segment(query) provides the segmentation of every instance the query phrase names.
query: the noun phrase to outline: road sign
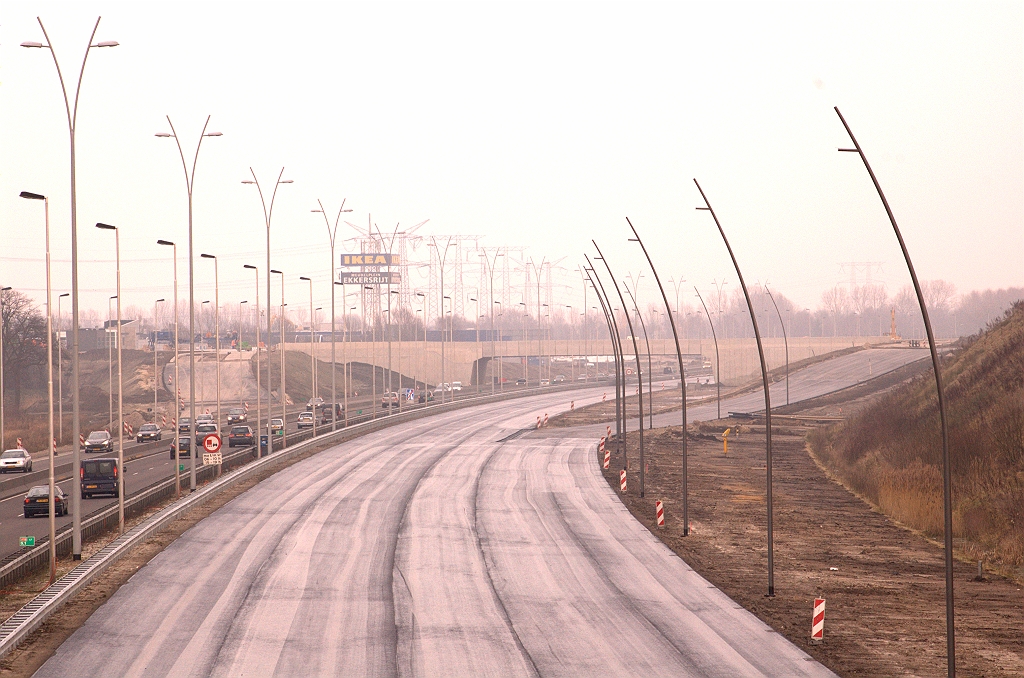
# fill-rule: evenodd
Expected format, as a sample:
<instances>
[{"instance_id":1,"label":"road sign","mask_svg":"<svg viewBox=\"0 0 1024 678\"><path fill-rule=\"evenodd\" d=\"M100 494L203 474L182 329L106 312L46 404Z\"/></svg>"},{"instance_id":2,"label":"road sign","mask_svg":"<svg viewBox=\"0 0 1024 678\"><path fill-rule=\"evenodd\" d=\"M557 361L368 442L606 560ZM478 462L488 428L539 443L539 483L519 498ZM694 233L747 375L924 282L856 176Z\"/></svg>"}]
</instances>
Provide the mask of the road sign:
<instances>
[{"instance_id":1,"label":"road sign","mask_svg":"<svg viewBox=\"0 0 1024 678\"><path fill-rule=\"evenodd\" d=\"M399 272L361 272L347 272L343 271L339 275L340 282L344 284L375 285L400 284L401 280L401 276Z\"/></svg>"},{"instance_id":2,"label":"road sign","mask_svg":"<svg viewBox=\"0 0 1024 678\"><path fill-rule=\"evenodd\" d=\"M203 453L203 465L222 465L222 454L219 452L215 453Z\"/></svg>"},{"instance_id":3,"label":"road sign","mask_svg":"<svg viewBox=\"0 0 1024 678\"><path fill-rule=\"evenodd\" d=\"M219 435L211 433L203 438L203 446L205 451L211 453L215 453L219 451L221 446L221 441Z\"/></svg>"},{"instance_id":4,"label":"road sign","mask_svg":"<svg viewBox=\"0 0 1024 678\"><path fill-rule=\"evenodd\" d=\"M179 472L184 472L185 470L185 464L179 464Z\"/></svg>"},{"instance_id":5,"label":"road sign","mask_svg":"<svg viewBox=\"0 0 1024 678\"><path fill-rule=\"evenodd\" d=\"M35 536L23 536L19 538L19 547L35 547Z\"/></svg>"}]
</instances>

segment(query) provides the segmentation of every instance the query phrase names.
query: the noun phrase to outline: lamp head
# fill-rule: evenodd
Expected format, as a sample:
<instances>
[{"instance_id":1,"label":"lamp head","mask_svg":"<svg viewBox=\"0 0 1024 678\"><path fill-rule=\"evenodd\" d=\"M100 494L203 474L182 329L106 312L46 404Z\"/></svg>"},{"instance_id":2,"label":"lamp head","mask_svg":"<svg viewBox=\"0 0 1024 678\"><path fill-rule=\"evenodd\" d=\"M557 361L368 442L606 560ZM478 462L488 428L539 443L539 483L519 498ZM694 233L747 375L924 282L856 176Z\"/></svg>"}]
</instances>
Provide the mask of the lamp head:
<instances>
[{"instance_id":1,"label":"lamp head","mask_svg":"<svg viewBox=\"0 0 1024 678\"><path fill-rule=\"evenodd\" d=\"M45 196L25 191L20 192L20 197L28 199L39 200L45 200L46 198Z\"/></svg>"},{"instance_id":2,"label":"lamp head","mask_svg":"<svg viewBox=\"0 0 1024 678\"><path fill-rule=\"evenodd\" d=\"M299 278L300 280L309 281L311 282L311 279L308 277L304 276L300 276Z\"/></svg>"},{"instance_id":3,"label":"lamp head","mask_svg":"<svg viewBox=\"0 0 1024 678\"><path fill-rule=\"evenodd\" d=\"M165 240L158 240L157 243L158 245L175 246L175 243Z\"/></svg>"},{"instance_id":4,"label":"lamp head","mask_svg":"<svg viewBox=\"0 0 1024 678\"><path fill-rule=\"evenodd\" d=\"M155 133L155 135L154 136L162 138L171 138L175 136L171 133L163 132L159 132L161 133Z\"/></svg>"},{"instance_id":5,"label":"lamp head","mask_svg":"<svg viewBox=\"0 0 1024 678\"><path fill-rule=\"evenodd\" d=\"M91 46L92 47L102 48L105 47L114 47L119 46L119 42L110 40L112 41L103 41Z\"/></svg>"},{"instance_id":6,"label":"lamp head","mask_svg":"<svg viewBox=\"0 0 1024 678\"><path fill-rule=\"evenodd\" d=\"M30 41L22 42L21 45L22 47L31 48L42 48L46 46L41 43Z\"/></svg>"},{"instance_id":7,"label":"lamp head","mask_svg":"<svg viewBox=\"0 0 1024 678\"><path fill-rule=\"evenodd\" d=\"M110 230L117 230L117 227L107 224L97 222L95 225L97 229Z\"/></svg>"},{"instance_id":8,"label":"lamp head","mask_svg":"<svg viewBox=\"0 0 1024 678\"><path fill-rule=\"evenodd\" d=\"M253 265L245 264L242 266L246 269L258 270L257 269L257 267Z\"/></svg>"},{"instance_id":9,"label":"lamp head","mask_svg":"<svg viewBox=\"0 0 1024 678\"><path fill-rule=\"evenodd\" d=\"M203 253L200 255L202 259L203 258L211 259L215 259L218 258L214 255Z\"/></svg>"}]
</instances>

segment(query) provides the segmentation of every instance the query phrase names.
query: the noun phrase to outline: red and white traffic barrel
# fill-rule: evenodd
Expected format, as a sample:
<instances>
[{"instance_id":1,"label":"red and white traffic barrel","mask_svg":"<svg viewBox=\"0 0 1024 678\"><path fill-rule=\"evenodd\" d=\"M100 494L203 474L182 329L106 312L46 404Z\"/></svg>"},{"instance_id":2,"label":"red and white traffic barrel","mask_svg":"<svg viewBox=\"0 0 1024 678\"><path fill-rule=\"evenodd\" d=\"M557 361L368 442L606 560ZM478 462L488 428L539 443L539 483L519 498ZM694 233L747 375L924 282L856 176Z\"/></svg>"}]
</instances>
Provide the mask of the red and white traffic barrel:
<instances>
[{"instance_id":1,"label":"red and white traffic barrel","mask_svg":"<svg viewBox=\"0 0 1024 678\"><path fill-rule=\"evenodd\" d=\"M665 525L664 512L664 506L662 501L658 500L656 502L656 522L659 527L663 527Z\"/></svg>"},{"instance_id":2,"label":"red and white traffic barrel","mask_svg":"<svg viewBox=\"0 0 1024 678\"><path fill-rule=\"evenodd\" d=\"M620 486L621 492L625 493L627 490L627 477L626 470L620 470Z\"/></svg>"}]
</instances>

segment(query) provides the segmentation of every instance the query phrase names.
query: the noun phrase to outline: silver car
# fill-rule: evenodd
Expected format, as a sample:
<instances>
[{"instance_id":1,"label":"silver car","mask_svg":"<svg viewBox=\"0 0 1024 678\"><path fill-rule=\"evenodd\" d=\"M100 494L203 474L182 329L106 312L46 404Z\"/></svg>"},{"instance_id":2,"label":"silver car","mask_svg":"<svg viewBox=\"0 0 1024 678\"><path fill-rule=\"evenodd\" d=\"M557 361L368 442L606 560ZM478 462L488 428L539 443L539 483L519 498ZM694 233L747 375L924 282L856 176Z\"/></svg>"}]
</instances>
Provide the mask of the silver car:
<instances>
[{"instance_id":1,"label":"silver car","mask_svg":"<svg viewBox=\"0 0 1024 678\"><path fill-rule=\"evenodd\" d=\"M23 473L31 472L32 468L32 459L29 453L24 449L17 448L4 451L0 458L0 473L6 473L9 471L19 471Z\"/></svg>"}]
</instances>

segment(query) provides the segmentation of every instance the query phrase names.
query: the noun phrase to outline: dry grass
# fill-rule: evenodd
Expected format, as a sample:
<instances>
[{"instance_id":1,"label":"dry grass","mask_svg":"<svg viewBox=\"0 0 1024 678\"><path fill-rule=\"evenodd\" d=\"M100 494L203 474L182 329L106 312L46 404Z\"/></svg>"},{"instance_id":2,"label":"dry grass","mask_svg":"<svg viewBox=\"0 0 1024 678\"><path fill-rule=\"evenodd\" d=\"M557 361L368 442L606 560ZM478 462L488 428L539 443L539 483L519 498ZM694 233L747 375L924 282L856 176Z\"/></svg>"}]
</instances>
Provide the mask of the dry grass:
<instances>
[{"instance_id":1,"label":"dry grass","mask_svg":"<svg viewBox=\"0 0 1024 678\"><path fill-rule=\"evenodd\" d=\"M954 533L965 557L988 561L1019 579L1024 579L1024 303L1018 301L1006 315L943 362L943 378L946 398L953 494ZM844 483L895 519L936 539L942 536L942 440L933 377L929 373L896 390L845 423L831 429L814 431L809 437L814 452Z\"/></svg>"}]
</instances>

